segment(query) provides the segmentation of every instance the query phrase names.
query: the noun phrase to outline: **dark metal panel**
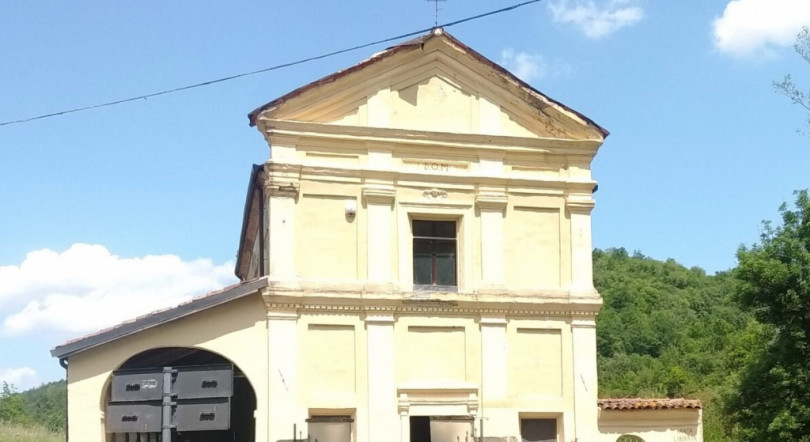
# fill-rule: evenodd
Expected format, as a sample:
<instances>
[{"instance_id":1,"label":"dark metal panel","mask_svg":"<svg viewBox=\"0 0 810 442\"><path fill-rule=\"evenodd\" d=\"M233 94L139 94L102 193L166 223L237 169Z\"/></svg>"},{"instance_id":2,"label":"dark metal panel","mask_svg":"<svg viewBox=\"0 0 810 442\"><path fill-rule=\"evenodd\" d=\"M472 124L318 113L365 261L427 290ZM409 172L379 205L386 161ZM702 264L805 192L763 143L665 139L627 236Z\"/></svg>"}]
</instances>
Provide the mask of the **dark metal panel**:
<instances>
[{"instance_id":1,"label":"dark metal panel","mask_svg":"<svg viewBox=\"0 0 810 442\"><path fill-rule=\"evenodd\" d=\"M108 404L105 418L106 424L106 431L112 433L143 432L159 432L161 429L161 416L162 410L160 402L126 403L120 404L112 403Z\"/></svg>"},{"instance_id":2,"label":"dark metal panel","mask_svg":"<svg viewBox=\"0 0 810 442\"><path fill-rule=\"evenodd\" d=\"M178 431L226 430L230 428L230 398L214 398L212 399L197 399L178 402L174 418L174 423Z\"/></svg>"},{"instance_id":3,"label":"dark metal panel","mask_svg":"<svg viewBox=\"0 0 810 442\"><path fill-rule=\"evenodd\" d=\"M177 376L172 391L175 393L178 400L187 399L223 397L231 397L233 394L233 367L230 365L208 365L210 366L186 367L178 368Z\"/></svg>"},{"instance_id":4,"label":"dark metal panel","mask_svg":"<svg viewBox=\"0 0 810 442\"><path fill-rule=\"evenodd\" d=\"M125 371L118 371L113 374L111 389L111 402L136 401L147 401L160 400L163 392L163 374L161 370L129 370Z\"/></svg>"}]
</instances>

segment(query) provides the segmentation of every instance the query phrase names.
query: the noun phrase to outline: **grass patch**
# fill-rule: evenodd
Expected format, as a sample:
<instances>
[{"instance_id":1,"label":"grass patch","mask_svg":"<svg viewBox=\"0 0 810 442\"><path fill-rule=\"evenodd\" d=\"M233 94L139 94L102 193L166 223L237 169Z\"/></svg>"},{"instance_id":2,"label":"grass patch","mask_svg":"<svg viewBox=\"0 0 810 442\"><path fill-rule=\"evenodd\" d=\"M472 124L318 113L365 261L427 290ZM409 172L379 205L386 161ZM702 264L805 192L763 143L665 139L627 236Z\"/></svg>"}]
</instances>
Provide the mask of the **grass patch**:
<instances>
[{"instance_id":1,"label":"grass patch","mask_svg":"<svg viewBox=\"0 0 810 442\"><path fill-rule=\"evenodd\" d=\"M40 425L26 426L12 424L0 423L0 441L7 442L65 442L65 436L63 432L53 432Z\"/></svg>"}]
</instances>

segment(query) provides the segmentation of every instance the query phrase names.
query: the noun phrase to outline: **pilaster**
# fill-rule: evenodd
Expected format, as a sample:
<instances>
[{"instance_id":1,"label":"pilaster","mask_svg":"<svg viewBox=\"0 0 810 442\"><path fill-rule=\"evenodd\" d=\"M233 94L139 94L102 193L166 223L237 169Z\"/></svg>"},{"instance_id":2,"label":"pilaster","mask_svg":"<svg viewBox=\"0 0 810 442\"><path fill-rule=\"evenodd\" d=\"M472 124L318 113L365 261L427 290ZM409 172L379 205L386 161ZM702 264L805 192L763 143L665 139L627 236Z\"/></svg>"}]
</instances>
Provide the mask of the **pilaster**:
<instances>
[{"instance_id":1,"label":"pilaster","mask_svg":"<svg viewBox=\"0 0 810 442\"><path fill-rule=\"evenodd\" d=\"M268 441L288 440L294 424L303 425L306 417L306 410L302 410L298 402L297 380L298 368L297 364L299 340L297 325L299 316L298 311L291 309L280 309L270 305L267 312L268 350L268 402L267 406L268 416Z\"/></svg>"},{"instance_id":2,"label":"pilaster","mask_svg":"<svg viewBox=\"0 0 810 442\"><path fill-rule=\"evenodd\" d=\"M504 221L504 214L508 201L507 195L502 192L479 192L476 196L476 204L480 212L481 230L481 275L482 279L481 290L502 290L505 285L504 269L505 265L503 225Z\"/></svg>"},{"instance_id":3,"label":"pilaster","mask_svg":"<svg viewBox=\"0 0 810 442\"><path fill-rule=\"evenodd\" d=\"M598 393L598 385L596 359L596 330L595 317L572 319L572 344L574 387L575 439L581 441L597 440L598 432L598 409L597 405Z\"/></svg>"},{"instance_id":4,"label":"pilaster","mask_svg":"<svg viewBox=\"0 0 810 442\"><path fill-rule=\"evenodd\" d=\"M388 312L380 312L368 313L365 320L366 324L367 341L368 405L368 440L372 442L392 442L396 440L396 434L393 430L398 427L400 418L398 414L395 378L395 353L394 326L395 320L393 311Z\"/></svg>"},{"instance_id":5,"label":"pilaster","mask_svg":"<svg viewBox=\"0 0 810 442\"><path fill-rule=\"evenodd\" d=\"M591 196L571 196L566 197L566 208L570 216L571 238L571 274L570 289L573 297L594 297L592 257L591 212L595 204Z\"/></svg>"},{"instance_id":6,"label":"pilaster","mask_svg":"<svg viewBox=\"0 0 810 442\"><path fill-rule=\"evenodd\" d=\"M392 282L393 253L392 246L393 239L392 234L393 213L392 208L395 195L395 187L388 185L375 185L362 188L362 195L366 204L368 213L367 230L367 280L373 284L387 284Z\"/></svg>"},{"instance_id":7,"label":"pilaster","mask_svg":"<svg viewBox=\"0 0 810 442\"><path fill-rule=\"evenodd\" d=\"M281 282L295 286L295 207L299 193L300 168L268 162L266 169L268 175L264 190L266 200L266 213L267 225L266 245L268 266L267 273L271 281Z\"/></svg>"},{"instance_id":8,"label":"pilaster","mask_svg":"<svg viewBox=\"0 0 810 442\"><path fill-rule=\"evenodd\" d=\"M508 393L508 369L507 365L508 357L507 328L507 321L505 315L482 315L479 321L481 330L482 378L481 401L495 402L507 399Z\"/></svg>"}]
</instances>

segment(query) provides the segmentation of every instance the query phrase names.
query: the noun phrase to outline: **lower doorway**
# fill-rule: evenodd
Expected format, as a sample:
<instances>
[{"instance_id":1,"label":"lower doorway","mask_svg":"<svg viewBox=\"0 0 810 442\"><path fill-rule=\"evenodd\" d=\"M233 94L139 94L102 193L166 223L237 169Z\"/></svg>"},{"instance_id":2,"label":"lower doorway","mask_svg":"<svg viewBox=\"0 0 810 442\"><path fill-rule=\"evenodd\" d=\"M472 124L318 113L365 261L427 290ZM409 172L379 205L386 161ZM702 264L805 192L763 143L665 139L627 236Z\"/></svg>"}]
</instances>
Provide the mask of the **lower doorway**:
<instances>
[{"instance_id":1,"label":"lower doorway","mask_svg":"<svg viewBox=\"0 0 810 442\"><path fill-rule=\"evenodd\" d=\"M410 416L410 442L474 442L474 421L472 416Z\"/></svg>"}]
</instances>

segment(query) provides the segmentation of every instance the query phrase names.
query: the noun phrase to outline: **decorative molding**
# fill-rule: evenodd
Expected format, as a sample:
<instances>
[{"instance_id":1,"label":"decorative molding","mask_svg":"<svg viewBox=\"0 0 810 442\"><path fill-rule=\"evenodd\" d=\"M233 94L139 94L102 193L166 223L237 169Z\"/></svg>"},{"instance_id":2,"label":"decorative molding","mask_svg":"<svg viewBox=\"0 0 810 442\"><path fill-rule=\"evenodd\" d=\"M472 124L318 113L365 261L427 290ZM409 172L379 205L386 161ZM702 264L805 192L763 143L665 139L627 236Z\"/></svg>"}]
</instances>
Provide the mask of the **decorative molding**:
<instances>
[{"instance_id":1,"label":"decorative molding","mask_svg":"<svg viewBox=\"0 0 810 442\"><path fill-rule=\"evenodd\" d=\"M479 393L478 386L474 385L463 385L443 384L401 386L397 388L398 400L398 410L401 416L410 414L410 406L430 406L434 407L451 406L466 406L468 415L475 416L478 414L479 404Z\"/></svg>"},{"instance_id":2,"label":"decorative molding","mask_svg":"<svg viewBox=\"0 0 810 442\"><path fill-rule=\"evenodd\" d=\"M370 204L391 204L395 198L396 192L393 186L387 186L383 187L364 187L362 190L362 195L366 202Z\"/></svg>"},{"instance_id":3,"label":"decorative molding","mask_svg":"<svg viewBox=\"0 0 810 442\"><path fill-rule=\"evenodd\" d=\"M582 310L515 308L513 305L502 308L485 308L459 307L452 304L444 304L432 306L418 305L372 306L337 304L267 303L268 318L281 319L293 319L303 313L313 313L322 312L366 314L366 321L376 322L380 321L384 322L399 314L425 314L423 313L454 315L469 315L480 316L482 323L495 325L499 324L501 320L508 321L507 317L523 316L551 318L572 318L572 323L580 327L588 327L593 323L597 312L590 310Z\"/></svg>"},{"instance_id":4,"label":"decorative molding","mask_svg":"<svg viewBox=\"0 0 810 442\"><path fill-rule=\"evenodd\" d=\"M421 194L424 198L429 200L444 199L448 198L448 193L440 189L434 188L432 189L426 190Z\"/></svg>"},{"instance_id":5,"label":"decorative molding","mask_svg":"<svg viewBox=\"0 0 810 442\"><path fill-rule=\"evenodd\" d=\"M482 314L479 320L479 324L483 325L492 326L505 326L508 322L505 315L486 315Z\"/></svg>"},{"instance_id":6,"label":"decorative molding","mask_svg":"<svg viewBox=\"0 0 810 442\"><path fill-rule=\"evenodd\" d=\"M268 320L297 320L300 316L299 312L295 309L287 309L289 308L282 309L276 308L272 308L268 305L268 310L266 315Z\"/></svg>"},{"instance_id":7,"label":"decorative molding","mask_svg":"<svg viewBox=\"0 0 810 442\"><path fill-rule=\"evenodd\" d=\"M368 324L379 324L383 325L388 324L393 324L396 320L393 309L385 313L382 311L366 313L365 322Z\"/></svg>"},{"instance_id":8,"label":"decorative molding","mask_svg":"<svg viewBox=\"0 0 810 442\"><path fill-rule=\"evenodd\" d=\"M595 200L590 196L567 196L565 201L566 207L570 212L578 213L589 214L595 205Z\"/></svg>"},{"instance_id":9,"label":"decorative molding","mask_svg":"<svg viewBox=\"0 0 810 442\"><path fill-rule=\"evenodd\" d=\"M503 210L506 208L508 201L508 196L504 193L479 193L476 197L476 205L482 210Z\"/></svg>"},{"instance_id":10,"label":"decorative molding","mask_svg":"<svg viewBox=\"0 0 810 442\"><path fill-rule=\"evenodd\" d=\"M278 197L290 197L295 198L298 196L300 189L299 183L295 182L279 182L275 181L271 182L268 181L265 186L265 194L268 195Z\"/></svg>"}]
</instances>

